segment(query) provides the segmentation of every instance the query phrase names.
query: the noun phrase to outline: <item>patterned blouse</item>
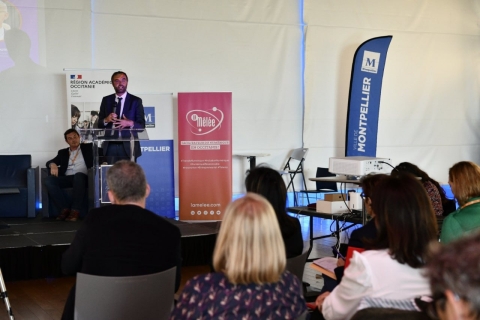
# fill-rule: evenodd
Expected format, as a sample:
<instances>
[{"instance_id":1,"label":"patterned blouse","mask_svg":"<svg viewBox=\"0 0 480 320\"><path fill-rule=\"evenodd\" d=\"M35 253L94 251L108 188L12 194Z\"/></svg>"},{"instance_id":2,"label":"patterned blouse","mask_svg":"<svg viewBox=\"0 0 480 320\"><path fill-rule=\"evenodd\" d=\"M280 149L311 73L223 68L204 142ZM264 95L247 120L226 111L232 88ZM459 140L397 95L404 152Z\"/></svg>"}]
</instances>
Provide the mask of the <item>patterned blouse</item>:
<instances>
[{"instance_id":1,"label":"patterned blouse","mask_svg":"<svg viewBox=\"0 0 480 320\"><path fill-rule=\"evenodd\" d=\"M295 319L301 315L307 310L305 301L301 294L300 284L297 278L286 270L278 282L259 285L255 284L237 285L231 284L223 273L211 273L197 276L187 282L176 306L172 312L170 319L290 319Z\"/></svg>"},{"instance_id":2,"label":"patterned blouse","mask_svg":"<svg viewBox=\"0 0 480 320\"><path fill-rule=\"evenodd\" d=\"M443 207L442 200L440 195L440 191L437 188L432 182L428 181L424 182L423 181L423 185L426 190L429 197L431 201L436 216L442 216L443 214Z\"/></svg>"}]
</instances>

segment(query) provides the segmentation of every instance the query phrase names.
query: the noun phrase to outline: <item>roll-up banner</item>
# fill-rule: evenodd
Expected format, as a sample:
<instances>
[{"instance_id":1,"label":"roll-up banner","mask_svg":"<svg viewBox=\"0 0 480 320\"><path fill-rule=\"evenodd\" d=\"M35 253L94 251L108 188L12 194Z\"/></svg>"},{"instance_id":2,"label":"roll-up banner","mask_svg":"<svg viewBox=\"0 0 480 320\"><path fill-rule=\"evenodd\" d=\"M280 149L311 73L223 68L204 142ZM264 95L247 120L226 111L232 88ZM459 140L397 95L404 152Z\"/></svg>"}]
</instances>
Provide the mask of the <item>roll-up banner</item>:
<instances>
[{"instance_id":1,"label":"roll-up banner","mask_svg":"<svg viewBox=\"0 0 480 320\"><path fill-rule=\"evenodd\" d=\"M179 171L179 220L221 220L226 207L231 202L232 196L232 93L211 92L213 93L178 93L178 103Z\"/></svg>"},{"instance_id":2,"label":"roll-up banner","mask_svg":"<svg viewBox=\"0 0 480 320\"><path fill-rule=\"evenodd\" d=\"M383 36L368 40L361 44L355 53L353 61L348 106L345 156L364 156L375 157L376 155L378 124L381 92L384 70L388 49L393 36Z\"/></svg>"}]
</instances>

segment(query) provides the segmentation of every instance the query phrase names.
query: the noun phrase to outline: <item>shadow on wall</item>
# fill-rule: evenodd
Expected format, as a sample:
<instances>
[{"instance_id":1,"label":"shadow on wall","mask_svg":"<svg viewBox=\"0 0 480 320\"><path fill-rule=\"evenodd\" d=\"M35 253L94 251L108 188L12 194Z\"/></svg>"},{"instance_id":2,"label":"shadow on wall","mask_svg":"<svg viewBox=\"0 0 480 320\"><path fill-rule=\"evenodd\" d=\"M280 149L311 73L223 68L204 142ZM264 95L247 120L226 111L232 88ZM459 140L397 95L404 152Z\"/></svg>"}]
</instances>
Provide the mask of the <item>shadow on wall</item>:
<instances>
[{"instance_id":1,"label":"shadow on wall","mask_svg":"<svg viewBox=\"0 0 480 320\"><path fill-rule=\"evenodd\" d=\"M0 127L0 136L9 138L4 140L0 149L0 153L29 153L45 151L55 138L50 134L55 131L50 127L59 121L51 121L60 118L65 119L65 115L60 117L56 114L62 104L60 99L65 95L60 93L64 86L64 81L61 75L56 76L48 72L46 68L35 63L30 57L31 42L28 34L19 29L13 28L5 31L4 39L9 58L14 62L14 66L5 70L0 73L0 110L2 110L2 119L6 119ZM58 129L63 133L64 126Z\"/></svg>"}]
</instances>

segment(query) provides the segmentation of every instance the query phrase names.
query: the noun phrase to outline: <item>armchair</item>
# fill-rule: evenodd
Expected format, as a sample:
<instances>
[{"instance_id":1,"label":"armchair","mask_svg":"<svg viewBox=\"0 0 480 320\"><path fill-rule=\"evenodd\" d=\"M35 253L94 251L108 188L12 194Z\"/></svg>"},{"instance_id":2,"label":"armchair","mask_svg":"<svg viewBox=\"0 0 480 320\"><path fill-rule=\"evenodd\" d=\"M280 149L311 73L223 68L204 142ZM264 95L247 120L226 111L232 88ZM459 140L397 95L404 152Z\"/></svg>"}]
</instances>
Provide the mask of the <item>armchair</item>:
<instances>
[{"instance_id":1,"label":"armchair","mask_svg":"<svg viewBox=\"0 0 480 320\"><path fill-rule=\"evenodd\" d=\"M39 167L31 168L32 159L30 155L0 155L0 217L22 217L35 218L37 213L36 210L36 203L38 203L39 197L38 173Z\"/></svg>"}]
</instances>

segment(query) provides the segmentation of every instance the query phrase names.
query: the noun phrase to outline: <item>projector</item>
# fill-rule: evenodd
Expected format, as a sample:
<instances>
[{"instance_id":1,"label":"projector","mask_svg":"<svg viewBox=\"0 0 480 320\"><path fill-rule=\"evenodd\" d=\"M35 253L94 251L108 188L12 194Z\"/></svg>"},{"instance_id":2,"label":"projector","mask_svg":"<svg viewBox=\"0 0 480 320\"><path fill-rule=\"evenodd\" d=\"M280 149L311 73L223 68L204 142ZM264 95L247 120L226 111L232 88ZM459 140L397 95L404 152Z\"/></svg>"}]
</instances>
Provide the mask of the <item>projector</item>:
<instances>
[{"instance_id":1,"label":"projector","mask_svg":"<svg viewBox=\"0 0 480 320\"><path fill-rule=\"evenodd\" d=\"M329 172L340 175L355 176L363 176L372 173L390 173L392 169L389 158L381 158L358 156L353 156L351 157L331 157L329 160Z\"/></svg>"}]
</instances>

